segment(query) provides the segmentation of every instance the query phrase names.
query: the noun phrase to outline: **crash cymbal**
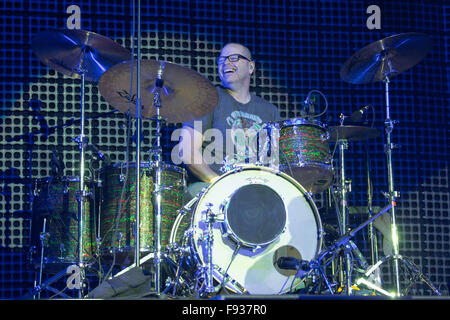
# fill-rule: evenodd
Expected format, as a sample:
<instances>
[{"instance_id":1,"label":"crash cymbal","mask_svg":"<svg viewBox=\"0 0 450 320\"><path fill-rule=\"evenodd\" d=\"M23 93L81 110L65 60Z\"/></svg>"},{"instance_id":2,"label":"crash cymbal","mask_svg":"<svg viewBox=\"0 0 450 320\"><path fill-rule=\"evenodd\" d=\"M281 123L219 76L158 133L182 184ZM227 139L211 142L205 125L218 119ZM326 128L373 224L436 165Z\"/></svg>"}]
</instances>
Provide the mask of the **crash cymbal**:
<instances>
[{"instance_id":1,"label":"crash cymbal","mask_svg":"<svg viewBox=\"0 0 450 320\"><path fill-rule=\"evenodd\" d=\"M341 79L349 83L358 84L373 82L385 80L386 75L390 78L411 68L423 59L430 49L432 45L432 41L428 35L417 33L405 33L388 37L370 44L355 53L347 60L341 68L340 73Z\"/></svg>"},{"instance_id":2,"label":"crash cymbal","mask_svg":"<svg viewBox=\"0 0 450 320\"><path fill-rule=\"evenodd\" d=\"M329 127L329 131L330 135L329 142L335 142L339 140L356 141L360 141L377 137L380 133L377 129L361 126L332 126L334 127Z\"/></svg>"},{"instance_id":3,"label":"crash cymbal","mask_svg":"<svg viewBox=\"0 0 450 320\"><path fill-rule=\"evenodd\" d=\"M130 51L124 48L112 40L103 36L89 31L79 30L62 29L45 31L38 34L32 39L32 49L36 56L45 64L51 68L61 73L74 78L81 78L81 70L84 70L85 81L98 82L102 74L112 66L122 61L131 60L131 55Z\"/></svg>"},{"instance_id":4,"label":"crash cymbal","mask_svg":"<svg viewBox=\"0 0 450 320\"><path fill-rule=\"evenodd\" d=\"M162 62L164 65L163 78L163 86L160 92L160 99L161 105L160 114L167 122L178 123L197 119L211 112L215 107L218 101L218 94L216 89L209 80L193 70L168 62L153 60L141 60L141 86L142 118L150 118L156 115L156 110L153 101L158 71ZM124 113L130 111L134 116L137 92L137 83L135 79L137 74L137 60L133 60L133 86L130 94L131 67L132 61L126 61L112 67L103 74L99 82L99 90L104 99L115 108Z\"/></svg>"}]
</instances>

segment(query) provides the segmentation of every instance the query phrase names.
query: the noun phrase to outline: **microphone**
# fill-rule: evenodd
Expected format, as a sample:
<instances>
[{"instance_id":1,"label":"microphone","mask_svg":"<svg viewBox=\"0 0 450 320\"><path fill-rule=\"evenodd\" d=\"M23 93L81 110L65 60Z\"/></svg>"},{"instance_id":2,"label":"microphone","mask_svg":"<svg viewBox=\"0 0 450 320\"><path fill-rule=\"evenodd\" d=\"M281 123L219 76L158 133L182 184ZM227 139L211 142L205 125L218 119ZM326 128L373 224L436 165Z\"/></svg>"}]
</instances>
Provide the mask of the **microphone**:
<instances>
[{"instance_id":1,"label":"microphone","mask_svg":"<svg viewBox=\"0 0 450 320\"><path fill-rule=\"evenodd\" d=\"M362 117L365 112L371 105L367 105L353 112L350 117L351 119L351 121L356 122L360 121Z\"/></svg>"},{"instance_id":2,"label":"microphone","mask_svg":"<svg viewBox=\"0 0 450 320\"><path fill-rule=\"evenodd\" d=\"M309 267L308 262L303 260L299 260L293 257L280 257L277 261L277 265L280 269L289 270L297 270L301 269L306 271Z\"/></svg>"},{"instance_id":3,"label":"microphone","mask_svg":"<svg viewBox=\"0 0 450 320\"><path fill-rule=\"evenodd\" d=\"M109 165L111 162L108 156L97 148L95 145L91 144L91 149L96 153L99 158L100 159L105 162L106 165Z\"/></svg>"}]
</instances>

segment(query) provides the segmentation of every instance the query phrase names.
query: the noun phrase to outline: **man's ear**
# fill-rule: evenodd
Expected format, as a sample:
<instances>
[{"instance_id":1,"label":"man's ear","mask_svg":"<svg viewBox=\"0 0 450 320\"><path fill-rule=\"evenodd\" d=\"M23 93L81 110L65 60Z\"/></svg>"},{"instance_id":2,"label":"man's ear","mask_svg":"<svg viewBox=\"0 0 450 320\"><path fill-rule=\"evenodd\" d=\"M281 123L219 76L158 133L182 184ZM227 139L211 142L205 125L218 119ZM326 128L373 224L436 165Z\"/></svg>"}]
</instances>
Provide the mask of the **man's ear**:
<instances>
[{"instance_id":1,"label":"man's ear","mask_svg":"<svg viewBox=\"0 0 450 320\"><path fill-rule=\"evenodd\" d=\"M254 74L253 73L255 69L255 64L252 60L252 62L250 62L249 67L250 74Z\"/></svg>"}]
</instances>

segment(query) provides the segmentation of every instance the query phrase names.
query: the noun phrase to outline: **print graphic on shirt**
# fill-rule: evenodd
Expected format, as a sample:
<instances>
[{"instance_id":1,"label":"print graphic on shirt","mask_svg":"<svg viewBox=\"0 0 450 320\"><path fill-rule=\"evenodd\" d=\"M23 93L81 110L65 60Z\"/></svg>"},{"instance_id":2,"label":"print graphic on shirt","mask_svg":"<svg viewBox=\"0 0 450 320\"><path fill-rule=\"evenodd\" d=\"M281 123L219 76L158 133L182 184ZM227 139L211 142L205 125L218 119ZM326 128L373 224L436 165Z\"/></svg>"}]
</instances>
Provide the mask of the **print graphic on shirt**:
<instances>
[{"instance_id":1,"label":"print graphic on shirt","mask_svg":"<svg viewBox=\"0 0 450 320\"><path fill-rule=\"evenodd\" d=\"M233 111L226 121L231 128L231 138L235 147L235 153L232 161L227 154L226 163L237 163L244 162L247 158L251 162L255 162L257 155L257 135L263 127L262 119L259 116L240 111Z\"/></svg>"}]
</instances>

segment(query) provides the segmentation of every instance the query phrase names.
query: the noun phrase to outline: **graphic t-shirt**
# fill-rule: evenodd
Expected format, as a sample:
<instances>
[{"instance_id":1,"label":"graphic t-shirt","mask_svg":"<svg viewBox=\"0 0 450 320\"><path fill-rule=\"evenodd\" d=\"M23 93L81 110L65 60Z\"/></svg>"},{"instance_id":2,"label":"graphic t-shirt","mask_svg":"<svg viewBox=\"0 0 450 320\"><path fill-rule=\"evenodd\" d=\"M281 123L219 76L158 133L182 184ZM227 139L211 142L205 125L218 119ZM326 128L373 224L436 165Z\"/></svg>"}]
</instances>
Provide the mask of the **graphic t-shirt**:
<instances>
[{"instance_id":1,"label":"graphic t-shirt","mask_svg":"<svg viewBox=\"0 0 450 320\"><path fill-rule=\"evenodd\" d=\"M223 87L217 87L219 97L217 106L211 113L197 120L183 123L202 132L204 136L203 151L203 155L205 160L216 173L220 174L224 173L220 170L225 164L230 165L248 162L251 163L255 160L252 156L258 151L260 132L270 122L279 120L279 113L276 106L261 98L252 93L250 101L246 104L238 103Z\"/></svg>"}]
</instances>

